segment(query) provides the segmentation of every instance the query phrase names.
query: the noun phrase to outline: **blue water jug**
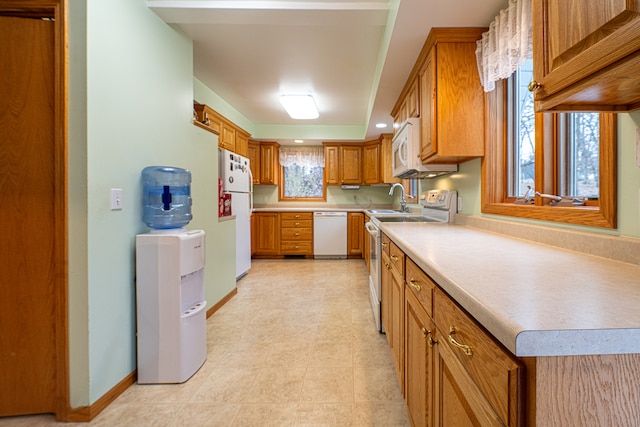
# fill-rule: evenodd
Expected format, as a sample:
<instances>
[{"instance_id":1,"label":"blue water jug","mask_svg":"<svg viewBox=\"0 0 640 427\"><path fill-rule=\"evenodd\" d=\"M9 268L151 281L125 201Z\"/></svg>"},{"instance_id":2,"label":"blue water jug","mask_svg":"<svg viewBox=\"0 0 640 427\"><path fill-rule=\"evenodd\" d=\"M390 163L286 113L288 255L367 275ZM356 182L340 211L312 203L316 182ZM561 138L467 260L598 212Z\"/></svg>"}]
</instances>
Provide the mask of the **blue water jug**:
<instances>
[{"instance_id":1,"label":"blue water jug","mask_svg":"<svg viewBox=\"0 0 640 427\"><path fill-rule=\"evenodd\" d=\"M190 194L191 172L186 169L163 166L150 166L143 169L142 173L143 189L143 221L149 227L155 229L164 229L181 228L188 224L192 218L191 208L192 202Z\"/></svg>"}]
</instances>

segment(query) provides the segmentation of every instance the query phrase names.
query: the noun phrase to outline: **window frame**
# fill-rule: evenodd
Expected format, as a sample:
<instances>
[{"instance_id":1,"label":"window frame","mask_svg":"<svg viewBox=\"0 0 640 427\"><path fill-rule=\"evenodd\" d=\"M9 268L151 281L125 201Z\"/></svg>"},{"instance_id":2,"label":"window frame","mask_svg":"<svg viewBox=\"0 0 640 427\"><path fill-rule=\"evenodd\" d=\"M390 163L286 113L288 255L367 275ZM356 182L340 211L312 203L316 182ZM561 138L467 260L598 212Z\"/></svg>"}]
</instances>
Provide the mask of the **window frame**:
<instances>
[{"instance_id":1,"label":"window frame","mask_svg":"<svg viewBox=\"0 0 640 427\"><path fill-rule=\"evenodd\" d=\"M322 190L323 192L322 197L286 197L284 185L285 185L285 167L281 165L279 167L280 169L278 191L278 200L288 202L326 202L326 198L327 186L324 178L326 166L323 169Z\"/></svg>"},{"instance_id":2,"label":"window frame","mask_svg":"<svg viewBox=\"0 0 640 427\"><path fill-rule=\"evenodd\" d=\"M613 229L617 227L617 116L613 113L600 113L600 193L598 201L591 202L584 206L550 206L546 200L536 197L534 205L515 204L515 198L507 197L508 184L507 169L507 127L508 101L507 81L496 82L496 88L491 92L485 94L486 115L485 152L481 168L482 189L481 194L481 213L492 214L522 218ZM535 175L535 189L542 193L554 193L557 180L555 163L556 155L556 119L554 113L536 113L535 126L535 148L536 152Z\"/></svg>"}]
</instances>

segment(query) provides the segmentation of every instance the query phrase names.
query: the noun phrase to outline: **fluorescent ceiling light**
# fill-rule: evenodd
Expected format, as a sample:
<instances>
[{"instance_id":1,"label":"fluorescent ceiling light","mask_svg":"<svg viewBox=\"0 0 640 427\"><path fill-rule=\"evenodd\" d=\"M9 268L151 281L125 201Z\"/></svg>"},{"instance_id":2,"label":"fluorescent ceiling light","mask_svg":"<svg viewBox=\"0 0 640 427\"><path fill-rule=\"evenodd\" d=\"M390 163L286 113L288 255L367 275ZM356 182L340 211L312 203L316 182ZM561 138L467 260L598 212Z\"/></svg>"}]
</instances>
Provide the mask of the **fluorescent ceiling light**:
<instances>
[{"instance_id":1,"label":"fluorescent ceiling light","mask_svg":"<svg viewBox=\"0 0 640 427\"><path fill-rule=\"evenodd\" d=\"M301 144L304 142L304 141L300 139L296 139L295 141L294 139L294 143Z\"/></svg>"},{"instance_id":2,"label":"fluorescent ceiling light","mask_svg":"<svg viewBox=\"0 0 640 427\"><path fill-rule=\"evenodd\" d=\"M279 100L291 118L296 119L314 119L320 117L314 100L311 95L281 95Z\"/></svg>"}]
</instances>

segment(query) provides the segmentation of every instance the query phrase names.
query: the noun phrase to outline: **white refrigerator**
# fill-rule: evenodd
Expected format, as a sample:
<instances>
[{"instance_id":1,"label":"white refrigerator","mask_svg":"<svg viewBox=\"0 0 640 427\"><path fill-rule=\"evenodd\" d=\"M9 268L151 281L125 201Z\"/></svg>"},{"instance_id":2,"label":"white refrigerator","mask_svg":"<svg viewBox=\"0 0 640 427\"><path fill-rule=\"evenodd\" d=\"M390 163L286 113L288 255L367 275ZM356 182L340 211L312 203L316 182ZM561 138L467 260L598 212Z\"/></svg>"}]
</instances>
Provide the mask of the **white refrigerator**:
<instances>
[{"instance_id":1,"label":"white refrigerator","mask_svg":"<svg viewBox=\"0 0 640 427\"><path fill-rule=\"evenodd\" d=\"M231 214L236 216L236 281L246 275L251 266L251 224L250 219L252 208L252 180L249 159L227 150L221 149L219 153L220 158L219 175L223 182L223 192L227 193L231 193Z\"/></svg>"}]
</instances>

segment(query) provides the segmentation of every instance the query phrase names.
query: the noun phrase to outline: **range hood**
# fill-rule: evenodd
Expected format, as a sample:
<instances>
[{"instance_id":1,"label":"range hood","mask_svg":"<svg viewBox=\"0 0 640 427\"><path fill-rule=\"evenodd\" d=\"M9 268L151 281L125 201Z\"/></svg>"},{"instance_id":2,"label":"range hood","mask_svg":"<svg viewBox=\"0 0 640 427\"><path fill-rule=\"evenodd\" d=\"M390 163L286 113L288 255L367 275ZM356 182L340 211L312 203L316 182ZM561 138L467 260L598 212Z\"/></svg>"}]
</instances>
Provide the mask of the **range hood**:
<instances>
[{"instance_id":1,"label":"range hood","mask_svg":"<svg viewBox=\"0 0 640 427\"><path fill-rule=\"evenodd\" d=\"M421 164L419 168L415 169L412 168L404 171L394 177L405 179L414 179L412 178L427 179L434 178L445 175L458 172L458 164Z\"/></svg>"}]
</instances>

